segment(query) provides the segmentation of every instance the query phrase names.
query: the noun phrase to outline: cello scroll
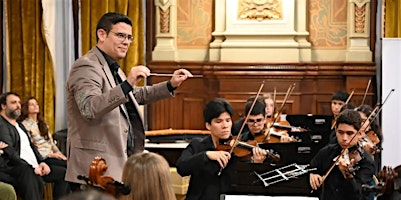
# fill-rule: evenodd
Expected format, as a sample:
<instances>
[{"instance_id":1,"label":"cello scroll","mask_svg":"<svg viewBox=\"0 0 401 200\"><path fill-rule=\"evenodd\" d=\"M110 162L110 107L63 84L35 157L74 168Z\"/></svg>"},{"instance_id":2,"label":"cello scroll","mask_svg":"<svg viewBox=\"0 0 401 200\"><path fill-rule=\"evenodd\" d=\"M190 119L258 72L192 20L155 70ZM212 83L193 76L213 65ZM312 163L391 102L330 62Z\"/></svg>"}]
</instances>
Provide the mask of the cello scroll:
<instances>
[{"instance_id":1,"label":"cello scroll","mask_svg":"<svg viewBox=\"0 0 401 200\"><path fill-rule=\"evenodd\" d=\"M130 187L125 185L122 182L116 181L111 177L109 176L104 176L104 174L108 168L106 162L103 158L99 157L95 157L93 161L91 163L89 167L89 177L83 175L79 175L77 179L83 180L89 185L99 189L105 192L114 196L118 196L120 194L126 195L130 193Z\"/></svg>"}]
</instances>

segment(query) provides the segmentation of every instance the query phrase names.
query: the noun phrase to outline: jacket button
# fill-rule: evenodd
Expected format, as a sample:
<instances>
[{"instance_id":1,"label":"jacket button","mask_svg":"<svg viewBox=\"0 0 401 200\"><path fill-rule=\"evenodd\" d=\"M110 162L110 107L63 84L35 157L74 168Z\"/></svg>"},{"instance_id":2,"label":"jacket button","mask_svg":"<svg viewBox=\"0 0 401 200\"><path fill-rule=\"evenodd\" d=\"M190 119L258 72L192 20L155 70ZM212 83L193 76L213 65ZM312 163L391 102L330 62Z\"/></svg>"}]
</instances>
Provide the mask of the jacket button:
<instances>
[{"instance_id":1,"label":"jacket button","mask_svg":"<svg viewBox=\"0 0 401 200\"><path fill-rule=\"evenodd\" d=\"M128 129L126 129L125 128L124 133L128 133Z\"/></svg>"}]
</instances>

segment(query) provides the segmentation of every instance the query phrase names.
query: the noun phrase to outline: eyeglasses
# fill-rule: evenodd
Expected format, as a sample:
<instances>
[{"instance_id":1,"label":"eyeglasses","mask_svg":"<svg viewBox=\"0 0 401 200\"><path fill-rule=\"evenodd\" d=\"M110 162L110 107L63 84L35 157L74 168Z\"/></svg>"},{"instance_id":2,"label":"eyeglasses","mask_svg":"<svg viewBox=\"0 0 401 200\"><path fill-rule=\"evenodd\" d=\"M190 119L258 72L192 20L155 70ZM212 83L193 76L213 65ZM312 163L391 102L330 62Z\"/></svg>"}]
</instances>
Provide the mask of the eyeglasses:
<instances>
[{"instance_id":1,"label":"eyeglasses","mask_svg":"<svg viewBox=\"0 0 401 200\"><path fill-rule=\"evenodd\" d=\"M259 123L263 121L265 119L263 118L260 118L256 119L247 119L247 122L250 123Z\"/></svg>"},{"instance_id":2,"label":"eyeglasses","mask_svg":"<svg viewBox=\"0 0 401 200\"><path fill-rule=\"evenodd\" d=\"M132 42L134 39L135 38L131 35L130 35L123 33L117 33L112 31L108 31L116 35L119 41L123 42L126 38L129 42Z\"/></svg>"}]
</instances>

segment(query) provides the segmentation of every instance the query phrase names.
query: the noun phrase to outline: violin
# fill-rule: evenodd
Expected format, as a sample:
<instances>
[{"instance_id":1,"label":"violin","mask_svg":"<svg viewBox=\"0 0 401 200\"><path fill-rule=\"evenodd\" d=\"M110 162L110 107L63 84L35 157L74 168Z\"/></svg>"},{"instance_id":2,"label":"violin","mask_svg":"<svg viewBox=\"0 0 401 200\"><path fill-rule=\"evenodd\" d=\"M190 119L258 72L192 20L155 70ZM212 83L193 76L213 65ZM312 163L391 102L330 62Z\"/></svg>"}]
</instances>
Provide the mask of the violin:
<instances>
[{"instance_id":1,"label":"violin","mask_svg":"<svg viewBox=\"0 0 401 200\"><path fill-rule=\"evenodd\" d=\"M380 152L381 150L382 149L376 146L380 141L380 140L375 132L371 130L372 131L367 132L361 139L361 145L372 155Z\"/></svg>"},{"instance_id":2,"label":"violin","mask_svg":"<svg viewBox=\"0 0 401 200\"><path fill-rule=\"evenodd\" d=\"M369 185L366 184L362 185L362 192L374 192L376 196L377 195L380 196L376 199L390 199L395 191L401 192L401 187L397 182L398 177L399 179L399 174L392 168L388 166L384 166L382 170L378 173L378 178L377 182L375 186Z\"/></svg>"},{"instance_id":3,"label":"violin","mask_svg":"<svg viewBox=\"0 0 401 200\"><path fill-rule=\"evenodd\" d=\"M104 176L104 174L108 168L106 162L103 158L99 157L95 157L93 161L91 163L89 167L89 177L88 177L84 175L78 175L77 179L82 180L84 180L87 184L88 185L99 189L111 195L116 197L121 194L126 195L130 194L130 187L125 185L121 182L115 181L112 177L108 176Z\"/></svg>"},{"instance_id":4,"label":"violin","mask_svg":"<svg viewBox=\"0 0 401 200\"><path fill-rule=\"evenodd\" d=\"M340 163L340 158L344 159L347 165L347 170L346 168L344 178L348 179L352 179L354 177L355 173L359 168L357 165L358 162L363 159L363 149L358 143L352 147L344 148L342 150L339 156L336 157L332 160L334 161L327 171L322 177L322 182L324 182L327 177L334 168L334 167ZM353 158L354 162L352 164L351 161ZM351 142L353 139L352 137ZM356 136L355 134L354 137Z\"/></svg>"},{"instance_id":5,"label":"violin","mask_svg":"<svg viewBox=\"0 0 401 200\"><path fill-rule=\"evenodd\" d=\"M356 172L359 168L359 166L357 166L357 164L363 157L363 148L362 148L358 145L354 145L356 146L346 149L344 154L342 155L345 160L347 165L347 169L345 171L345 178L349 180L353 179L354 176ZM353 164L351 164L351 160L354 160Z\"/></svg>"},{"instance_id":6,"label":"violin","mask_svg":"<svg viewBox=\"0 0 401 200\"><path fill-rule=\"evenodd\" d=\"M265 132L262 136L258 136L254 139L261 143L264 143L266 138L267 143L278 143L282 142L282 136L287 136L288 139L285 140L285 142L299 142L299 140L298 140L293 137L289 137L288 130L292 131L293 129L297 129L301 131L303 131L303 129L299 127L296 127L290 126L289 122L285 120L281 121L281 120L280 116L276 116L277 120L274 120L270 118L266 118L265 128ZM266 133L269 126L270 130ZM274 123L273 124L274 121L279 121ZM267 136L265 135L268 134Z\"/></svg>"},{"instance_id":7,"label":"violin","mask_svg":"<svg viewBox=\"0 0 401 200\"><path fill-rule=\"evenodd\" d=\"M242 158L251 156L252 152L252 149L258 147L257 145L257 141L256 140L252 140L245 142L241 141L237 136L232 136L227 140L220 140L220 143L216 148L217 151L231 151L233 148L232 153L236 156ZM280 155L272 153L271 151L263 149L267 154L267 158L273 162L275 163L279 162L280 158Z\"/></svg>"}]
</instances>

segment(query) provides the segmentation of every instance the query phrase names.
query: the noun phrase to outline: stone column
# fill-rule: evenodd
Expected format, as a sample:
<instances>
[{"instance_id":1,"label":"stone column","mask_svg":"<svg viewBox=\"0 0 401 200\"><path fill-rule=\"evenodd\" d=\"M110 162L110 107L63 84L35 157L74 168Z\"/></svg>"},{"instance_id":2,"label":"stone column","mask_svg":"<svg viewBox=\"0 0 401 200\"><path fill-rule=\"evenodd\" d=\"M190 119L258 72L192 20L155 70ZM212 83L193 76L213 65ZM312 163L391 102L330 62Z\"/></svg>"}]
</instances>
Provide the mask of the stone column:
<instances>
[{"instance_id":1,"label":"stone column","mask_svg":"<svg viewBox=\"0 0 401 200\"><path fill-rule=\"evenodd\" d=\"M295 25L295 29L298 34L295 38L299 45L299 61L302 62L309 62L312 60L311 51L311 44L307 40L308 35L309 37L309 33L306 29L307 25L306 23L307 9L307 0L297 0L295 6L296 6L295 10L296 14L295 13L296 18Z\"/></svg>"},{"instance_id":2,"label":"stone column","mask_svg":"<svg viewBox=\"0 0 401 200\"><path fill-rule=\"evenodd\" d=\"M348 0L348 21L347 46L346 61L372 61L372 53L370 49L370 0Z\"/></svg>"},{"instance_id":3,"label":"stone column","mask_svg":"<svg viewBox=\"0 0 401 200\"><path fill-rule=\"evenodd\" d=\"M225 11L226 4L226 0L215 0L215 11L216 9L215 16L215 29L212 35L214 38L213 42L210 43L209 56L209 60L212 61L218 61L220 60L221 48L221 44L222 44L225 37L224 36L225 27L226 15L226 9Z\"/></svg>"},{"instance_id":4,"label":"stone column","mask_svg":"<svg viewBox=\"0 0 401 200\"><path fill-rule=\"evenodd\" d=\"M176 40L177 36L176 32L177 28L177 13L176 0L155 0L156 14L156 45L154 50L152 53L152 60L177 60L177 45Z\"/></svg>"}]
</instances>

